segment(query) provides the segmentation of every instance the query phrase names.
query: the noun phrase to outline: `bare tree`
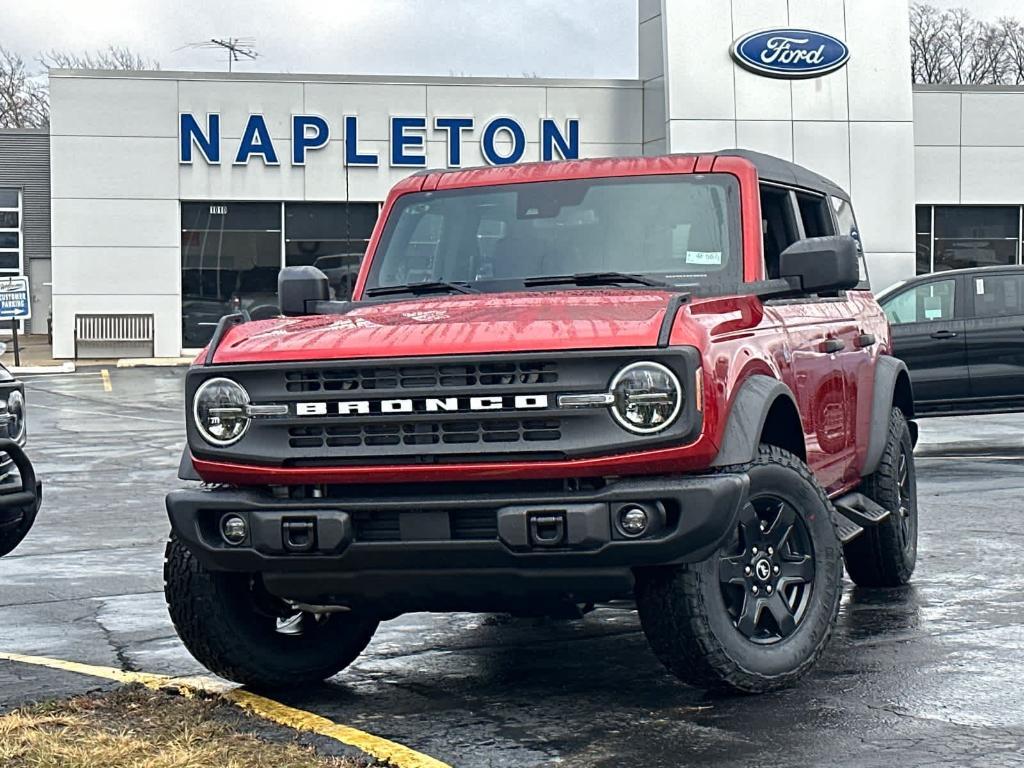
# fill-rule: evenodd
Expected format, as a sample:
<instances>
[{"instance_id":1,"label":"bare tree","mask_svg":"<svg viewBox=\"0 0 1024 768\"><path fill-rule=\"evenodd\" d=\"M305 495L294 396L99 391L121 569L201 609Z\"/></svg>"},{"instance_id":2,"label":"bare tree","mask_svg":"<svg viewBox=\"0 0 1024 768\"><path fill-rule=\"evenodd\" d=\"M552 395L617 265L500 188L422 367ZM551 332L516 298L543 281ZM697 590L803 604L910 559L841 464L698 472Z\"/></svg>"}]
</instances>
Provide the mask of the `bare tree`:
<instances>
[{"instance_id":1,"label":"bare tree","mask_svg":"<svg viewBox=\"0 0 1024 768\"><path fill-rule=\"evenodd\" d=\"M946 14L932 5L915 3L911 8L910 19L911 35L910 40L913 81L928 83L947 82L949 78L949 55L944 42L946 31Z\"/></svg>"},{"instance_id":2,"label":"bare tree","mask_svg":"<svg viewBox=\"0 0 1024 768\"><path fill-rule=\"evenodd\" d=\"M1024 84L1024 26L1018 20L1011 18L1002 18L998 21L1006 33L1006 59L1007 63L1006 82L1010 84L1019 85Z\"/></svg>"},{"instance_id":3,"label":"bare tree","mask_svg":"<svg viewBox=\"0 0 1024 768\"><path fill-rule=\"evenodd\" d=\"M47 88L44 79L27 70L24 60L16 54L0 47L0 128L42 128L47 126L49 117Z\"/></svg>"},{"instance_id":4,"label":"bare tree","mask_svg":"<svg viewBox=\"0 0 1024 768\"><path fill-rule=\"evenodd\" d=\"M940 43L948 58L952 82L961 84L973 82L973 53L980 25L966 8L956 8L942 15L944 30Z\"/></svg>"},{"instance_id":5,"label":"bare tree","mask_svg":"<svg viewBox=\"0 0 1024 768\"><path fill-rule=\"evenodd\" d=\"M911 30L911 61L914 82L961 84L1024 84L1024 25L1013 17L1003 17L992 23L974 17L968 9L962 7L943 11L929 4L915 3L911 6L910 26Z\"/></svg>"},{"instance_id":6,"label":"bare tree","mask_svg":"<svg viewBox=\"0 0 1024 768\"><path fill-rule=\"evenodd\" d=\"M129 48L110 45L105 50L74 52L52 50L41 54L36 58L42 66L48 69L80 69L133 71L140 70L160 70L159 62L151 60L133 52Z\"/></svg>"},{"instance_id":7,"label":"bare tree","mask_svg":"<svg viewBox=\"0 0 1024 768\"><path fill-rule=\"evenodd\" d=\"M981 22L976 27L970 58L971 62L968 78L966 82L974 84L1001 84L1005 82L1010 66L1007 56L1008 50L1007 28L1000 24L992 24Z\"/></svg>"}]
</instances>

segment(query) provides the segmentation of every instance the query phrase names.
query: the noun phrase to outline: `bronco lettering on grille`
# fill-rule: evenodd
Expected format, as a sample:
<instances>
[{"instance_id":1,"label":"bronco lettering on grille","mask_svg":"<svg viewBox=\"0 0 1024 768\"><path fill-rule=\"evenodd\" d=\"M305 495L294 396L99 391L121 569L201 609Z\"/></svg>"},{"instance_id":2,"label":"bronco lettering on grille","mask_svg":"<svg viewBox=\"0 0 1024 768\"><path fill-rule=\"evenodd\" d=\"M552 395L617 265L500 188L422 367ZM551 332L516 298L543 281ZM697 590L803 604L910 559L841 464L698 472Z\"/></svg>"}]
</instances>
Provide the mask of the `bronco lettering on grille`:
<instances>
[{"instance_id":1,"label":"bronco lettering on grille","mask_svg":"<svg viewBox=\"0 0 1024 768\"><path fill-rule=\"evenodd\" d=\"M296 416L340 416L403 413L426 413L475 411L522 410L546 409L549 404L548 394L531 395L422 398L402 398L378 400L356 400L325 402L303 402L295 404Z\"/></svg>"}]
</instances>

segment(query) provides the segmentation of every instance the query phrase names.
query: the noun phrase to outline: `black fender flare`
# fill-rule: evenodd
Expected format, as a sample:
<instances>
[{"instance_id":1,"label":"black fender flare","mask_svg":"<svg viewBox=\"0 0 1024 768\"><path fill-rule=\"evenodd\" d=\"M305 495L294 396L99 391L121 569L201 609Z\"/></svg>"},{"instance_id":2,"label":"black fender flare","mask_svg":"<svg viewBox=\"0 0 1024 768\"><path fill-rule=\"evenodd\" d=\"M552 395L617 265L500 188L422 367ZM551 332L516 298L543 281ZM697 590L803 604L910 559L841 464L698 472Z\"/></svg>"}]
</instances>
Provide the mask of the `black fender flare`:
<instances>
[{"instance_id":1,"label":"black fender flare","mask_svg":"<svg viewBox=\"0 0 1024 768\"><path fill-rule=\"evenodd\" d=\"M753 461L756 457L764 426L771 408L779 397L788 399L799 414L796 401L790 389L781 381L765 374L754 374L743 381L732 403L719 451L711 466L716 467L744 464Z\"/></svg>"},{"instance_id":2,"label":"black fender flare","mask_svg":"<svg viewBox=\"0 0 1024 768\"><path fill-rule=\"evenodd\" d=\"M884 355L877 358L871 404L870 427L866 457L860 476L867 476L873 473L877 467L883 454L888 436L890 414L896 399L896 389L902 376L910 396L904 404L908 421L914 417L912 396L909 372L904 362L896 357ZM916 444L916 430L912 427L912 433Z\"/></svg>"}]
</instances>

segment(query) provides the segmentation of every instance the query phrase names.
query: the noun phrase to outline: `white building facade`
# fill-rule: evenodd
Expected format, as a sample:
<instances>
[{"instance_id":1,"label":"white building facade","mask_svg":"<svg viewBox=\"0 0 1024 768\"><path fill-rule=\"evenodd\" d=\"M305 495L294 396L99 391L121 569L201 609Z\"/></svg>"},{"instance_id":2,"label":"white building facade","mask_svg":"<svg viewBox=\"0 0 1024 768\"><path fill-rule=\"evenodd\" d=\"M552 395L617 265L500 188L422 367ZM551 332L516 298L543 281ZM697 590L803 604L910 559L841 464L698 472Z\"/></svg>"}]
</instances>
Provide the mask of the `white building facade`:
<instances>
[{"instance_id":1,"label":"white building facade","mask_svg":"<svg viewBox=\"0 0 1024 768\"><path fill-rule=\"evenodd\" d=\"M164 358L205 345L219 316L242 307L257 316L274 311L277 270L288 264L316 264L330 275L349 276L358 263L382 201L395 181L423 167L468 166L553 159L690 152L742 147L778 155L826 175L851 192L874 288L879 289L922 269L922 209L928 209L928 269L933 265L934 216L944 221L942 207L973 202L1017 206L1015 259L1019 264L1024 173L1008 179L995 147L1014 147L1008 156L1024 166L1024 140L990 110L1024 115L1024 92L994 103L985 92L915 91L909 81L908 4L889 0L641 0L639 4L639 78L622 81L387 77L156 72L51 71L52 313L55 357L73 356L75 316L109 313L152 315L155 331L151 354ZM831 71L798 80L766 76L738 63L733 47L744 36L763 29L820 32L848 47L849 58ZM986 185L988 177L1001 177L999 189Z\"/></svg>"}]
</instances>

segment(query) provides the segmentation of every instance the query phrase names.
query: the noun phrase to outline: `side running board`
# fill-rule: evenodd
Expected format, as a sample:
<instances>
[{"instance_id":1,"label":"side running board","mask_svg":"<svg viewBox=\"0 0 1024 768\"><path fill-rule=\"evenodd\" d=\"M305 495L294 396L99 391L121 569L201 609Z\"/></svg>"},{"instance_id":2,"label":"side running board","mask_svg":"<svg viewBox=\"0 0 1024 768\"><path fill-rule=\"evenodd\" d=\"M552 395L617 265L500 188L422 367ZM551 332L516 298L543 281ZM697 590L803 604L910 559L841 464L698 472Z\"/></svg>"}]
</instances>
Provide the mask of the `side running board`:
<instances>
[{"instance_id":1,"label":"side running board","mask_svg":"<svg viewBox=\"0 0 1024 768\"><path fill-rule=\"evenodd\" d=\"M891 514L890 510L886 509L861 493L853 492L833 500L834 512L833 519L838 537L843 544L847 543L857 537L865 528L876 525L884 520Z\"/></svg>"}]
</instances>

